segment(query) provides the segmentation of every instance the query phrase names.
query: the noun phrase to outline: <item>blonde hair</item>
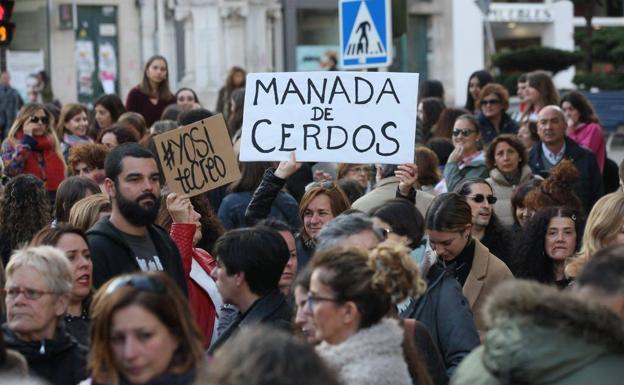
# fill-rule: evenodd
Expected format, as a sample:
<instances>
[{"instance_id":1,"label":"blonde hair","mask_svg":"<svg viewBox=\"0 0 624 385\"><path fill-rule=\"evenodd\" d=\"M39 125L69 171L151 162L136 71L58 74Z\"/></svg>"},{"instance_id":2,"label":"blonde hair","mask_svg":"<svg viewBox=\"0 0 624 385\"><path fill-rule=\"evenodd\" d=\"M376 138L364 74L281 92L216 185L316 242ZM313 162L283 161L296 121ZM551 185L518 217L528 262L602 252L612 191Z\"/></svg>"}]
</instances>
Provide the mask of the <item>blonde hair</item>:
<instances>
[{"instance_id":1,"label":"blonde hair","mask_svg":"<svg viewBox=\"0 0 624 385\"><path fill-rule=\"evenodd\" d=\"M595 203L588 217L583 236L581 251L577 254L576 258L572 259L565 269L566 276L571 277L576 277L582 268L596 252L605 247L607 241L613 238L621 231L624 224L624 193L620 192L616 192L604 196Z\"/></svg>"},{"instance_id":2,"label":"blonde hair","mask_svg":"<svg viewBox=\"0 0 624 385\"><path fill-rule=\"evenodd\" d=\"M104 193L97 193L84 198L75 203L70 210L69 217L69 223L85 232L95 224L99 219L100 213L112 210L110 199Z\"/></svg>"},{"instance_id":3,"label":"blonde hair","mask_svg":"<svg viewBox=\"0 0 624 385\"><path fill-rule=\"evenodd\" d=\"M323 268L329 273L319 276L322 283L330 287L338 302L353 301L361 314L360 329L372 326L388 315L396 315L395 305L408 297L421 295L424 291L425 284L420 277L417 266L412 262L408 250L405 246L386 241L369 251L359 247L344 247L338 246L322 250L316 253L311 262L312 269Z\"/></svg>"},{"instance_id":4,"label":"blonde hair","mask_svg":"<svg viewBox=\"0 0 624 385\"><path fill-rule=\"evenodd\" d=\"M55 120L54 116L43 104L37 103L30 103L21 108L10 129L4 142L10 142L15 143L16 139L15 137L18 131L22 130L25 122L38 111L43 111L49 120L44 134L49 137L53 142L55 151L64 166L64 171L66 167L64 159L60 146L59 139L54 129L55 125Z\"/></svg>"},{"instance_id":5,"label":"blonde hair","mask_svg":"<svg viewBox=\"0 0 624 385\"><path fill-rule=\"evenodd\" d=\"M73 283L73 279L69 260L63 252L56 248L51 246L31 246L14 251L6 268L6 276L8 280L18 269L25 267L31 268L39 273L45 280L50 291L60 295L67 294L71 291Z\"/></svg>"},{"instance_id":6,"label":"blonde hair","mask_svg":"<svg viewBox=\"0 0 624 385\"><path fill-rule=\"evenodd\" d=\"M409 249L405 246L395 242L385 241L373 249L369 254L369 267L375 270L372 280L373 285L384 288L384 291L393 297L393 303L397 303L408 297L418 297L426 291L427 284L421 277L418 267L409 254Z\"/></svg>"}]
</instances>

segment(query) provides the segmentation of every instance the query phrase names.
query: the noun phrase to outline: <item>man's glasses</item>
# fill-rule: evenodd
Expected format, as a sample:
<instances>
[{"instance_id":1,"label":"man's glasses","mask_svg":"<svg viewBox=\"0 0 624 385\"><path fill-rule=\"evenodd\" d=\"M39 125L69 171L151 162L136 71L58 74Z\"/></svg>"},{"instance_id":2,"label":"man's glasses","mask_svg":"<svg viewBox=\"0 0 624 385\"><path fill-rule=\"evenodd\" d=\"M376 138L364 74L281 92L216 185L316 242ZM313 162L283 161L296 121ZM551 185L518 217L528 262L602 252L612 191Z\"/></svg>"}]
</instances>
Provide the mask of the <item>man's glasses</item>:
<instances>
[{"instance_id":1,"label":"man's glasses","mask_svg":"<svg viewBox=\"0 0 624 385\"><path fill-rule=\"evenodd\" d=\"M3 297L11 300L15 300L19 295L19 294L23 294L26 299L31 300L37 300L44 295L49 294L55 294L55 292L49 291L44 291L30 288L14 287L9 287L11 288L1 290Z\"/></svg>"},{"instance_id":2,"label":"man's glasses","mask_svg":"<svg viewBox=\"0 0 624 385\"><path fill-rule=\"evenodd\" d=\"M334 298L316 296L312 293L308 291L307 298L307 302L306 304L309 312L311 313L313 312L317 302L325 301L337 303L338 303L342 302Z\"/></svg>"},{"instance_id":3,"label":"man's glasses","mask_svg":"<svg viewBox=\"0 0 624 385\"><path fill-rule=\"evenodd\" d=\"M153 277L149 275L129 275L115 278L108 286L105 293L109 295L123 287L130 286L140 290L156 293L165 293L165 288L164 284Z\"/></svg>"},{"instance_id":4,"label":"man's glasses","mask_svg":"<svg viewBox=\"0 0 624 385\"><path fill-rule=\"evenodd\" d=\"M452 135L455 136L459 136L460 134L466 137L470 136L473 132L475 132L477 131L469 128L455 128L454 130L453 128Z\"/></svg>"},{"instance_id":5,"label":"man's glasses","mask_svg":"<svg viewBox=\"0 0 624 385\"><path fill-rule=\"evenodd\" d=\"M40 123L46 125L49 123L49 118L46 116L39 117L37 116L30 116L29 121L32 123L36 124Z\"/></svg>"},{"instance_id":6,"label":"man's glasses","mask_svg":"<svg viewBox=\"0 0 624 385\"><path fill-rule=\"evenodd\" d=\"M492 99L490 100L483 100L479 103L483 106L491 105L495 105L500 104L501 101L497 99Z\"/></svg>"},{"instance_id":7,"label":"man's glasses","mask_svg":"<svg viewBox=\"0 0 624 385\"><path fill-rule=\"evenodd\" d=\"M497 202L497 198L496 197L492 195L488 195L487 197L482 194L474 194L476 195L469 196L467 197L478 203L482 203L485 199L491 205L496 203Z\"/></svg>"}]
</instances>

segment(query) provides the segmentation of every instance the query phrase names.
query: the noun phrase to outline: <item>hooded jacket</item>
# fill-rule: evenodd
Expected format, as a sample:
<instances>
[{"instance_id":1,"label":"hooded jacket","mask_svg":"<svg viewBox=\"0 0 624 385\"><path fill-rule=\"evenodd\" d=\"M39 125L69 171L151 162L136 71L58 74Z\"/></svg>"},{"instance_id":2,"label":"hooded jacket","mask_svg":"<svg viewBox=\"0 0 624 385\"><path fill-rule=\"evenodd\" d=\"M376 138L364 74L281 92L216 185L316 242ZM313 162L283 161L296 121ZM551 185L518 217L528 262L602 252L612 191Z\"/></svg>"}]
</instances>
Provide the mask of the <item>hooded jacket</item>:
<instances>
[{"instance_id":1,"label":"hooded jacket","mask_svg":"<svg viewBox=\"0 0 624 385\"><path fill-rule=\"evenodd\" d=\"M123 274L141 271L140 267L130 247L119 230L111 222L107 216L99 221L87 232L87 236L93 264L93 285L96 289L111 278ZM181 256L176 245L164 229L159 226L152 224L147 227L147 233L153 242L164 269L178 285L186 295L187 289Z\"/></svg>"},{"instance_id":2,"label":"hooded jacket","mask_svg":"<svg viewBox=\"0 0 624 385\"><path fill-rule=\"evenodd\" d=\"M519 281L501 285L486 307L483 315L490 328L483 345L475 350L462 362L452 381L452 385L510 385L514 384L549 385L583 385L590 384L611 385L622 384L622 369L624 362L624 322L608 309L597 304L588 304L574 297L571 293L559 291L555 288L528 281Z\"/></svg>"},{"instance_id":3,"label":"hooded jacket","mask_svg":"<svg viewBox=\"0 0 624 385\"><path fill-rule=\"evenodd\" d=\"M42 378L54 385L76 384L86 377L86 360L88 352L87 348L79 344L73 337L68 334L63 326L58 328L53 339L34 342L20 340L14 332L5 324L2 326L3 337L8 348L15 350L22 354L27 362L30 373Z\"/></svg>"}]
</instances>

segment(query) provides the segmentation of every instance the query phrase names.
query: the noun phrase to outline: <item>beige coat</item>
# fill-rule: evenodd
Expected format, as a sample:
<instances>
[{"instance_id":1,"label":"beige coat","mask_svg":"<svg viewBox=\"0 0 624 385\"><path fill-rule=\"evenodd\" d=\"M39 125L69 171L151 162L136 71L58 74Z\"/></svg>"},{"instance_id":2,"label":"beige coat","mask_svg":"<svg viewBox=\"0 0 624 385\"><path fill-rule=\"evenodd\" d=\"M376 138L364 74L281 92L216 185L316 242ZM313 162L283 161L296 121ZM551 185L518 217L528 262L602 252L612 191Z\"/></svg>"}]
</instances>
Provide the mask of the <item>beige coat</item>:
<instances>
[{"instance_id":1,"label":"beige coat","mask_svg":"<svg viewBox=\"0 0 624 385\"><path fill-rule=\"evenodd\" d=\"M488 248L475 239L475 253L471 270L463 287L463 293L469 302L472 310L476 326L481 336L487 331L482 310L487 298L494 292L497 285L502 282L514 278L506 264L489 252Z\"/></svg>"},{"instance_id":2,"label":"beige coat","mask_svg":"<svg viewBox=\"0 0 624 385\"><path fill-rule=\"evenodd\" d=\"M384 203L396 197L396 193L399 183L399 177L394 176L383 179L379 181L374 189L358 199L352 204L352 208L368 213ZM416 198L416 206L417 208L424 218L426 216L426 212L429 206L435 197L434 195L417 189Z\"/></svg>"},{"instance_id":3,"label":"beige coat","mask_svg":"<svg viewBox=\"0 0 624 385\"><path fill-rule=\"evenodd\" d=\"M513 219L511 201L512 195L517 185L513 185L508 182L497 168L493 168L490 172L490 177L486 180L492 186L494 194L498 199L494 207L494 210L501 223L506 226L513 226ZM529 165L525 165L522 169L521 173L520 184L528 181L532 179L543 179L539 176L534 176Z\"/></svg>"}]
</instances>

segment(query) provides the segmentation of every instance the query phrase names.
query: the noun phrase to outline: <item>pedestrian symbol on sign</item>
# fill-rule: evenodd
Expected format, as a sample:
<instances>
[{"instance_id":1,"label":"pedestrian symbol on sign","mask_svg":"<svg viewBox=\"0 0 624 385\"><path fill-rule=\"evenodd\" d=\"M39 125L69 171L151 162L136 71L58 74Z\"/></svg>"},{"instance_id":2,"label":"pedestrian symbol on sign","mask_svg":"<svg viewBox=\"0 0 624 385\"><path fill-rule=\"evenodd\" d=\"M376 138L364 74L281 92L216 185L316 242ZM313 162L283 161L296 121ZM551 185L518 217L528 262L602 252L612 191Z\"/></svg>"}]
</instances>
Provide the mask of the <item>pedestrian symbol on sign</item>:
<instances>
[{"instance_id":1,"label":"pedestrian symbol on sign","mask_svg":"<svg viewBox=\"0 0 624 385\"><path fill-rule=\"evenodd\" d=\"M388 66L391 61L390 47L391 42L389 40L391 35L389 0L341 0L340 7L342 62L342 68L350 69Z\"/></svg>"}]
</instances>

